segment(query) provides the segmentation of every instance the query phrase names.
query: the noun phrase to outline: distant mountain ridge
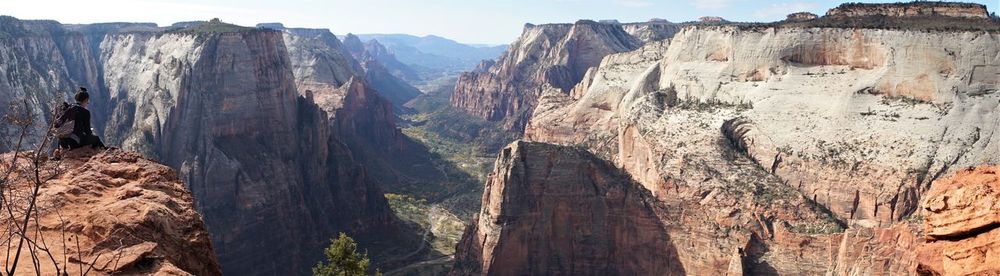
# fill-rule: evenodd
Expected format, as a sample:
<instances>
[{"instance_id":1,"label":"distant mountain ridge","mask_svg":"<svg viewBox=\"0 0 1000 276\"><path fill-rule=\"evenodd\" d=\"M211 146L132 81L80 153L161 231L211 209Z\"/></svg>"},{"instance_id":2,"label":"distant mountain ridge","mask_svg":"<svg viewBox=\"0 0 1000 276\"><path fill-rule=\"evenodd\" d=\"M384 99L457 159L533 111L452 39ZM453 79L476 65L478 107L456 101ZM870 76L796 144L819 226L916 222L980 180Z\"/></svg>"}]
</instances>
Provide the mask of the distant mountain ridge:
<instances>
[{"instance_id":1,"label":"distant mountain ridge","mask_svg":"<svg viewBox=\"0 0 1000 276\"><path fill-rule=\"evenodd\" d=\"M355 34L362 42L368 42L372 40L377 40L389 50L394 53L398 60L422 72L425 79L432 79L434 75L457 73L474 68L483 60L496 59L507 49L507 45L486 47L480 44L463 44L447 38L431 35L421 37L404 34Z\"/></svg>"}]
</instances>

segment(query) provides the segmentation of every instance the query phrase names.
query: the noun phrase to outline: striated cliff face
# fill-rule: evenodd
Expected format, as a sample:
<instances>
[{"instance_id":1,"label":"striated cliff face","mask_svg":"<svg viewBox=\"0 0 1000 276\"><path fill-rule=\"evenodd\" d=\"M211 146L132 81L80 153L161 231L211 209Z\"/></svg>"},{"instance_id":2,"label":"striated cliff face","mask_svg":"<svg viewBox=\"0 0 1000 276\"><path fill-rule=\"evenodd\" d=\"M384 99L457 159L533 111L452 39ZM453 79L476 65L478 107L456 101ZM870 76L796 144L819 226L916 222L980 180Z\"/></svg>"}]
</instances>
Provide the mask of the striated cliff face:
<instances>
[{"instance_id":1,"label":"striated cliff face","mask_svg":"<svg viewBox=\"0 0 1000 276\"><path fill-rule=\"evenodd\" d=\"M284 31L284 42L287 48L294 73L296 85L299 95L305 96L311 94L315 103L331 115L340 107L344 92L344 86L353 78L360 78L364 76L364 68L353 58L346 48L329 30L321 29L286 28L277 24L259 24L263 26Z\"/></svg>"},{"instance_id":2,"label":"striated cliff face","mask_svg":"<svg viewBox=\"0 0 1000 276\"><path fill-rule=\"evenodd\" d=\"M908 3L890 3L886 4L866 3L855 3L843 4L827 12L826 16L843 17L867 17L876 16L899 17L936 16L967 18L989 18L989 13L985 5L968 3L928 2L921 2L917 1Z\"/></svg>"},{"instance_id":3,"label":"striated cliff face","mask_svg":"<svg viewBox=\"0 0 1000 276\"><path fill-rule=\"evenodd\" d=\"M916 211L920 194L933 179L964 166L1000 162L993 153L1000 149L1000 140L991 134L996 127L997 90L996 65L996 35L949 32L787 28L741 29L733 27L690 27L677 34L668 44L611 57L574 91L570 97L548 92L528 127L528 139L561 143L587 144L611 157L635 174L669 177L680 172L687 156L700 156L714 151L708 142L724 138L735 142L736 149L746 152L758 164L843 220L868 218L890 223ZM652 151L638 156L627 147L639 140ZM928 41L947 41L943 48L930 45Z\"/></svg>"},{"instance_id":4,"label":"striated cliff face","mask_svg":"<svg viewBox=\"0 0 1000 276\"><path fill-rule=\"evenodd\" d=\"M190 186L216 242L217 251L227 273L283 274L306 271L313 264L326 241L342 230L351 233L363 242L373 241L375 237L399 237L393 216L378 186L355 161L350 149L346 148L329 123L325 111L309 98L300 98L282 32L274 31L246 32L196 35L182 34L158 35L135 41L136 36L118 36L107 39L103 45L110 50L127 49L132 45L145 45L146 49L138 51L153 56L146 58L112 54L106 65L108 83L155 85L147 89L132 86L124 90L133 101L122 101L113 113L146 125L120 126L110 123L107 129L131 129L132 135L149 126L155 135L141 135L148 138L137 145L157 145L153 152L172 166L177 167ZM119 65L116 58L145 64L156 78L132 80L127 78L143 75L126 73L130 65ZM164 62L163 52L174 54ZM164 78L168 73L175 73L174 78ZM144 114L160 120L144 119ZM156 64L158 54L163 65ZM154 108L151 113L141 106ZM162 106L166 111L154 111Z\"/></svg>"},{"instance_id":5,"label":"striated cliff face","mask_svg":"<svg viewBox=\"0 0 1000 276\"><path fill-rule=\"evenodd\" d=\"M683 26L679 24L672 23L667 21L659 21L653 20L653 21L638 23L630 23L622 24L623 29L629 34L644 43L646 43L668 39L674 36Z\"/></svg>"},{"instance_id":6,"label":"striated cliff face","mask_svg":"<svg viewBox=\"0 0 1000 276\"><path fill-rule=\"evenodd\" d=\"M96 87L100 83L98 63L92 58L100 54L92 48L92 42L84 34L65 31L57 21L23 21L9 16L0 16L0 94L3 100L0 117L8 111L7 105L9 100L27 101L34 114L50 114L53 102L71 96L79 86ZM45 121L37 121L33 128L36 132L29 137L42 137ZM93 119L98 122L106 120L105 114L95 115ZM102 107L96 100L105 99L104 95L95 95L95 107ZM13 148L0 143L0 152Z\"/></svg>"},{"instance_id":7,"label":"striated cliff face","mask_svg":"<svg viewBox=\"0 0 1000 276\"><path fill-rule=\"evenodd\" d=\"M658 275L683 274L674 245L654 210L656 204L648 193L617 168L587 152L571 148L537 143L516 142L502 150L488 179L483 196L483 206L478 216L478 221L469 227L459 245L454 275Z\"/></svg>"},{"instance_id":8,"label":"striated cliff face","mask_svg":"<svg viewBox=\"0 0 1000 276\"><path fill-rule=\"evenodd\" d=\"M640 46L640 41L630 35L618 24L606 24L589 21L580 21L574 24L526 25L523 34L487 72L478 72L465 73L458 79L451 100L452 105L470 114L491 121L503 121L507 128L518 131L522 130L532 112L543 89L550 86L567 92L582 79L589 68L598 65L601 59L609 54L633 50Z\"/></svg>"},{"instance_id":9,"label":"striated cliff face","mask_svg":"<svg viewBox=\"0 0 1000 276\"><path fill-rule=\"evenodd\" d=\"M24 274L56 275L56 264L67 274L130 275L221 275L220 267L201 216L195 210L193 197L174 170L146 159L137 154L115 150L101 152L82 150L65 155L60 161L51 160L43 162L43 178L52 178L41 187L37 203L39 214L36 221L29 224L29 237L50 250L46 253L36 248L35 254L48 255L39 259L38 270L31 262L29 247L24 248L17 270ZM16 175L6 194L29 193L32 183ZM4 154L0 159L8 164L14 154ZM22 159L19 164L26 167L29 160ZM3 243L12 246L8 250L16 250L16 244ZM17 200L14 205L25 203Z\"/></svg>"},{"instance_id":10,"label":"striated cliff face","mask_svg":"<svg viewBox=\"0 0 1000 276\"><path fill-rule=\"evenodd\" d=\"M422 93L404 81L382 64L399 64L382 46L381 51L390 57L377 59L368 55L364 47L357 38L350 35L342 44L329 30L321 29L286 28L276 24L261 24L261 26L283 30L294 70L300 95L305 95L310 91L316 101L327 113L332 115L346 92L346 83L353 77L366 82L380 95L399 107ZM353 52L359 50L358 45L362 45L359 52Z\"/></svg>"},{"instance_id":11,"label":"striated cliff face","mask_svg":"<svg viewBox=\"0 0 1000 276\"><path fill-rule=\"evenodd\" d=\"M839 274L889 272L912 274L917 266L915 248L920 247L919 227L902 221L916 214L932 182L963 167L999 163L1000 139L996 136L998 103L997 38L996 33L788 27L700 26L686 27L667 42L649 43L634 51L609 55L568 93L552 88L544 90L525 132L526 140L564 145L581 146L623 169L668 208L712 219L697 220L687 215L662 216L687 274L720 274L742 259L740 269L751 274Z\"/></svg>"}]
</instances>

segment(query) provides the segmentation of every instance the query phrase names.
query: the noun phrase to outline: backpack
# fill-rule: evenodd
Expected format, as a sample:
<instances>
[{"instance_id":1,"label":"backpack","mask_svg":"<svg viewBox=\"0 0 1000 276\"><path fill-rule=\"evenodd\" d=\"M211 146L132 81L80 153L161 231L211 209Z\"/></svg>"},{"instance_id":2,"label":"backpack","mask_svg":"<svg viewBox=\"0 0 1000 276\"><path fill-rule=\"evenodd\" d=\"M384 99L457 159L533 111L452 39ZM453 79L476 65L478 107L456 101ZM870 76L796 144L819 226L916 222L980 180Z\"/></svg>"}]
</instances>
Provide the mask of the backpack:
<instances>
[{"instance_id":1,"label":"backpack","mask_svg":"<svg viewBox=\"0 0 1000 276\"><path fill-rule=\"evenodd\" d=\"M57 111L58 116L54 123L52 131L52 135L60 139L68 139L73 137L73 133L75 126L75 121L67 114L71 107L70 105L64 102Z\"/></svg>"}]
</instances>

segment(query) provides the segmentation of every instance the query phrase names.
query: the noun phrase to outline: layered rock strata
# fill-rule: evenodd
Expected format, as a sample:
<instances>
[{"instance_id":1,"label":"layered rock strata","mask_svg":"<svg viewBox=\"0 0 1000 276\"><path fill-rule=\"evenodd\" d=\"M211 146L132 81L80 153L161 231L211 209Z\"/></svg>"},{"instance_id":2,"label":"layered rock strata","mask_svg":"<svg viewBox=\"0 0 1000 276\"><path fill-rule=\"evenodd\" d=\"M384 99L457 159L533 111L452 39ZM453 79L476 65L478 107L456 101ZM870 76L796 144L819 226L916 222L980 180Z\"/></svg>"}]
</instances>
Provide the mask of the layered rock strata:
<instances>
[{"instance_id":1,"label":"layered rock strata","mask_svg":"<svg viewBox=\"0 0 1000 276\"><path fill-rule=\"evenodd\" d=\"M648 193L621 171L610 164L578 149L537 143L515 142L501 152L487 182L478 221L469 227L460 244L453 275L660 275L679 274L681 267L677 260L676 250L663 224L654 212L655 204Z\"/></svg>"},{"instance_id":2,"label":"layered rock strata","mask_svg":"<svg viewBox=\"0 0 1000 276\"><path fill-rule=\"evenodd\" d=\"M953 32L786 28L744 29L725 27L687 27L669 42L610 57L567 96L554 91L545 92L525 135L533 141L587 145L619 163L646 183L656 195L660 189L651 184L680 173L687 162L715 151L712 146L719 139L737 141L736 148L747 153L758 164L843 220L870 219L890 223L917 211L921 192L936 178L966 166L999 162L1000 141L995 135L998 79L991 70L999 61L989 52L998 52L995 36ZM942 49L921 41L956 41ZM635 141L642 141L644 154L635 153Z\"/></svg>"},{"instance_id":3,"label":"layered rock strata","mask_svg":"<svg viewBox=\"0 0 1000 276\"><path fill-rule=\"evenodd\" d=\"M345 84L352 78L365 81L377 93L399 107L422 93L389 71L389 64L403 66L382 47L379 56L370 53L352 34L342 43L327 29L317 29L287 28L277 24L260 24L260 26L282 30L285 34L285 40L292 62L300 95L304 95L310 92L329 115L341 104L336 100L342 98L347 88Z\"/></svg>"},{"instance_id":4,"label":"layered rock strata","mask_svg":"<svg viewBox=\"0 0 1000 276\"><path fill-rule=\"evenodd\" d=\"M989 13L985 5L968 3L930 2L915 1L908 3L855 3L843 4L835 8L828 11L826 15L836 17L869 17L876 16L899 17L936 16L967 18L979 18L984 19L989 17Z\"/></svg>"},{"instance_id":5,"label":"layered rock strata","mask_svg":"<svg viewBox=\"0 0 1000 276\"><path fill-rule=\"evenodd\" d=\"M299 98L282 33L275 31L200 35L125 36L109 38L104 45L110 50L124 50L129 52L111 55L112 59L105 63L106 77L111 91L118 91L134 101L123 101L113 113L122 115L122 122L132 119L132 126L109 124L108 129L126 129L135 142L124 146L156 145L155 153L169 164L178 168L191 187L215 240L218 253L227 272L240 274L252 272L266 274L305 271L311 266L327 240L342 231L354 233L362 242L383 235L393 236L394 219L379 188L354 161L351 152L334 133L324 112L308 98ZM162 66L156 63L156 57L135 59L130 53L143 53L154 56L178 42L187 42L170 55L160 58L169 61ZM128 74L124 69L149 66L147 70L138 70L158 79L130 79L144 74ZM117 88L118 83L128 85L153 85L149 90L139 87ZM146 95L171 95L166 102ZM143 107L164 108L150 113Z\"/></svg>"},{"instance_id":6,"label":"layered rock strata","mask_svg":"<svg viewBox=\"0 0 1000 276\"><path fill-rule=\"evenodd\" d=\"M990 275L1000 273L1000 170L996 167L980 167L962 170L953 176L937 181L927 193L922 208L924 231L927 241L918 252L919 263L918 273L934 275Z\"/></svg>"},{"instance_id":7,"label":"layered rock strata","mask_svg":"<svg viewBox=\"0 0 1000 276\"><path fill-rule=\"evenodd\" d=\"M63 155L62 160L48 160L41 163L42 179L48 179L41 187L36 203L38 216L28 224L28 238L35 243L23 247L18 265L18 275L55 275L59 272L70 274L129 275L221 275L220 267L201 216L195 209L193 197L174 170L133 153L116 150L98 152L85 149ZM30 176L17 174L30 173L30 154L21 154L17 163L20 168L13 177L14 181L5 186L5 195L30 194L33 184ZM6 207L25 211L28 202L10 197ZM0 156L5 172L14 154ZM17 242L5 242L8 252L15 253ZM15 222L5 218L0 221L9 226ZM31 255L37 255L38 263L33 265ZM13 260L11 253L8 262Z\"/></svg>"},{"instance_id":8,"label":"layered rock strata","mask_svg":"<svg viewBox=\"0 0 1000 276\"><path fill-rule=\"evenodd\" d=\"M604 24L591 21L580 21L574 24L526 25L521 36L487 72L479 73L464 73L457 82L451 100L452 105L474 116L491 121L503 121L507 128L518 131L522 130L532 112L543 89L550 86L567 92L582 79L589 68L597 65L603 57L609 54L633 50L640 46L641 42L627 33L620 24Z\"/></svg>"}]
</instances>

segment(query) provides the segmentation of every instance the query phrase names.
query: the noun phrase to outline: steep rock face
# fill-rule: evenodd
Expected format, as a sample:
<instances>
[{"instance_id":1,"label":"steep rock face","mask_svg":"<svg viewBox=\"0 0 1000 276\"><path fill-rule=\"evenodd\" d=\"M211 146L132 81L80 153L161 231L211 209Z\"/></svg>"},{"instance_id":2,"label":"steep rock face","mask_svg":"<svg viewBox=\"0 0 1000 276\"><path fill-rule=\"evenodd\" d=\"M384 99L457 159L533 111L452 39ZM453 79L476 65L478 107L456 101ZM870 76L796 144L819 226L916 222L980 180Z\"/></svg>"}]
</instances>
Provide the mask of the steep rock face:
<instances>
[{"instance_id":1,"label":"steep rock face","mask_svg":"<svg viewBox=\"0 0 1000 276\"><path fill-rule=\"evenodd\" d=\"M516 142L502 151L487 182L483 198L483 206L476 223L470 226L460 244L453 275L658 275L683 274L670 238L656 214L648 193L619 170L586 152L565 147L535 143Z\"/></svg>"},{"instance_id":2,"label":"steep rock face","mask_svg":"<svg viewBox=\"0 0 1000 276\"><path fill-rule=\"evenodd\" d=\"M901 17L932 16L958 17L965 18L989 18L989 13L985 5L968 3L927 2L929 3L914 2L909 3L891 3L887 4L865 3L857 3L843 4L827 12L827 16L844 17L863 17L878 16Z\"/></svg>"},{"instance_id":3,"label":"steep rock face","mask_svg":"<svg viewBox=\"0 0 1000 276\"><path fill-rule=\"evenodd\" d=\"M393 54L375 40L364 43L356 36L348 33L344 40L345 49L364 67L365 73L364 78L372 87L389 100L399 107L422 93L407 82L419 81L420 77L413 69L397 60Z\"/></svg>"},{"instance_id":4,"label":"steep rock face","mask_svg":"<svg viewBox=\"0 0 1000 276\"><path fill-rule=\"evenodd\" d=\"M41 188L38 200L39 211L38 224L32 223L28 227L39 229L28 230L33 240L46 242L52 258L41 257L37 272L31 262L26 248L18 265L19 273L52 275L56 273L52 260L71 260L71 263L59 263L69 275L83 273L82 269L100 275L122 274L139 275L165 274L176 275L221 275L220 267L201 216L196 212L192 196L174 170L146 159L137 154L115 150L98 152L85 150L68 153L61 161L51 160L43 163L43 174L56 173ZM9 188L27 191L31 186L31 181L15 181ZM12 153L0 156L6 165L12 159ZM77 265L73 262L95 263L94 267ZM28 163L23 159L18 163Z\"/></svg>"},{"instance_id":5,"label":"steep rock face","mask_svg":"<svg viewBox=\"0 0 1000 276\"><path fill-rule=\"evenodd\" d=\"M37 23L4 18L21 25L6 25L1 38L5 70L0 92L6 99L28 98L40 125L47 123L49 103L69 97L78 85L91 87L95 127L110 143L154 157L177 169L191 190L208 227L224 271L234 274L292 274L305 272L321 257L322 247L339 232L348 232L371 250L388 254L409 245L377 185L330 118L336 113L347 120L359 120L369 128L388 127L365 133L389 133L395 131L391 109L362 110L370 105L340 111L342 105L355 106L345 88L325 95L337 104L330 104L297 89L297 83L311 85L320 94L349 86L360 67L349 55L339 53L337 42L319 32L302 31L301 41L280 32L234 27L240 31L196 33L182 30L165 33L145 25L114 24L62 27L56 22L37 28ZM366 102L385 102L372 92ZM289 54L285 43L295 46L296 54ZM378 263L388 256L372 255Z\"/></svg>"},{"instance_id":6,"label":"steep rock face","mask_svg":"<svg viewBox=\"0 0 1000 276\"><path fill-rule=\"evenodd\" d=\"M645 43L664 40L673 37L676 33L680 31L683 26L679 24L672 23L667 21L648 21L650 22L634 23L627 23L622 25L623 29L632 36Z\"/></svg>"},{"instance_id":7,"label":"steep rock face","mask_svg":"<svg viewBox=\"0 0 1000 276\"><path fill-rule=\"evenodd\" d=\"M413 69L399 61L397 59L393 53L391 52L377 40L373 39L365 43L364 60L374 60L378 61L390 71L393 75L398 77L403 80L410 82L416 82L421 80L419 74Z\"/></svg>"},{"instance_id":8,"label":"steep rock face","mask_svg":"<svg viewBox=\"0 0 1000 276\"><path fill-rule=\"evenodd\" d=\"M127 88L111 90L127 92L126 100L118 102L114 114L134 120L132 126L109 123L108 129L134 129L127 132L145 139L135 145L155 145L154 154L179 170L190 186L216 242L216 248L226 273L284 274L304 272L314 263L327 239L342 231L353 233L363 242L381 234L394 237L394 219L378 187L353 160L352 155L332 133L326 116L314 103L298 97L292 68L281 31L253 31L249 32L192 35L183 33L151 36L126 35L109 37L102 46L109 52L105 67L107 83L124 83ZM143 74L127 74L133 66L148 66L153 79L142 79ZM144 53L153 57L137 59L130 53ZM155 135L137 135L145 126ZM140 49L118 52L130 46Z\"/></svg>"},{"instance_id":9,"label":"steep rock face","mask_svg":"<svg viewBox=\"0 0 1000 276\"><path fill-rule=\"evenodd\" d=\"M386 154L399 153L409 141L398 129L395 124L396 117L393 112L392 104L382 98L363 81L351 80L346 86L346 92L343 99L344 104L333 115L333 127L338 136L359 150L363 147L378 147ZM361 158L369 157L362 154Z\"/></svg>"},{"instance_id":10,"label":"steep rock face","mask_svg":"<svg viewBox=\"0 0 1000 276\"><path fill-rule=\"evenodd\" d=\"M568 95L554 89L544 91L532 119L526 127L525 138L529 140L561 144L588 144L592 149L606 148L598 151L609 153L613 150L607 147L618 147L614 143L621 120L619 107L625 94L620 92L630 78L641 74L662 59L670 43L664 41L650 43L635 51L610 55L603 59L599 66L590 70L582 81ZM572 109L571 113L566 113L567 109Z\"/></svg>"},{"instance_id":11,"label":"steep rock face","mask_svg":"<svg viewBox=\"0 0 1000 276\"><path fill-rule=\"evenodd\" d=\"M372 87L375 90L396 106L402 108L408 102L418 96L423 94L420 90L414 87L407 82L397 77L383 63L373 60L369 60L362 63L366 71L365 79Z\"/></svg>"},{"instance_id":12,"label":"steep rock face","mask_svg":"<svg viewBox=\"0 0 1000 276\"><path fill-rule=\"evenodd\" d=\"M336 109L340 107L343 96L343 86L353 78L359 78L364 76L364 68L353 58L347 48L327 29L311 29L287 28L281 27L284 32L284 39L293 69L299 94L304 96L310 92L315 102L329 114L333 114ZM272 24L272 28L278 28Z\"/></svg>"},{"instance_id":13,"label":"steep rock face","mask_svg":"<svg viewBox=\"0 0 1000 276\"><path fill-rule=\"evenodd\" d=\"M774 238L766 242L772 262L768 265L748 264L745 273L749 275L913 275L917 266L916 250L921 244L922 239L919 235L919 226L908 223L902 223L887 227L878 227L870 221L861 220L854 223L842 233L824 234L794 233L783 227L776 225Z\"/></svg>"},{"instance_id":14,"label":"steep rock face","mask_svg":"<svg viewBox=\"0 0 1000 276\"><path fill-rule=\"evenodd\" d=\"M354 58L361 59L364 55L366 50L364 42L361 41L360 38L353 34L349 33L343 39L343 44L349 53L356 57Z\"/></svg>"},{"instance_id":15,"label":"steep rock face","mask_svg":"<svg viewBox=\"0 0 1000 276\"><path fill-rule=\"evenodd\" d=\"M343 44L327 40L333 35L327 30L283 28L299 93L309 102L314 102L329 116L333 136L350 148L353 160L364 165L372 178L391 191L400 192L414 192L413 188L430 189L428 185L444 185L448 176L443 174L432 162L432 158L427 150L401 133L397 127L394 111L402 109L401 105L422 92L389 73L378 60L369 59L360 64L354 61L349 49L359 50L359 58L367 58L367 53L356 36L348 35ZM340 78L328 76L345 72L353 72L350 77ZM330 62L342 60L349 62ZM270 24L271 29L278 27Z\"/></svg>"},{"instance_id":16,"label":"steep rock face","mask_svg":"<svg viewBox=\"0 0 1000 276\"><path fill-rule=\"evenodd\" d=\"M640 41L626 33L619 24L604 24L591 21L580 21L575 24L526 25L523 34L488 71L483 73L465 73L458 79L451 100L451 104L475 116L491 121L503 121L507 128L518 131L522 130L532 112L543 89L548 86L567 92L582 79L589 68L598 65L602 58L609 54L633 50L640 46Z\"/></svg>"},{"instance_id":17,"label":"steep rock face","mask_svg":"<svg viewBox=\"0 0 1000 276\"><path fill-rule=\"evenodd\" d=\"M649 174L651 181L640 181L652 188L660 178L679 174L690 156L702 156L714 152L708 145L721 137L735 142L733 147L748 154L756 163L843 219L874 219L888 224L916 211L921 190L938 177L959 167L997 162L1000 138L991 134L997 126L997 79L991 68L997 67L997 35L953 32L783 28L688 27L676 35L668 46L658 51L638 50L617 58L623 62L604 65L593 74L594 81L584 80L571 97L548 96L533 118L526 137L533 140L588 145L608 155L639 178ZM614 146L614 138L623 146L639 141L649 144L647 152L638 155L627 148ZM645 56L659 60L645 69L624 66ZM926 41L945 41L945 48L929 45ZM572 130L589 129L585 138ZM616 78L607 76L627 76L641 72L636 78Z\"/></svg>"},{"instance_id":18,"label":"steep rock face","mask_svg":"<svg viewBox=\"0 0 1000 276\"><path fill-rule=\"evenodd\" d=\"M105 139L114 144L152 156L157 156L158 151L154 142L164 139L166 121L174 110L180 96L180 92L185 88L184 78L190 75L204 48L202 39L192 35L180 35L160 36L154 33L123 33L100 38L100 62L108 97L109 110L95 109L93 113L109 114L110 118L104 128Z\"/></svg>"},{"instance_id":19,"label":"steep rock face","mask_svg":"<svg viewBox=\"0 0 1000 276\"><path fill-rule=\"evenodd\" d=\"M0 103L0 117L8 111L8 102L13 101L20 105L26 100L33 114L50 114L52 104L59 103L71 97L79 86L98 87L99 79L98 63L92 57L98 55L93 50L87 37L81 33L65 31L59 23L54 21L26 21L6 16L0 16L0 93L3 97ZM36 132L29 137L43 137L40 131L44 131L45 121L37 121L33 128ZM106 116L99 114L92 118L98 122L106 121ZM0 143L0 150L6 151L11 148ZM102 99L103 95L95 95L95 100ZM103 103L95 103L95 107L100 107Z\"/></svg>"},{"instance_id":20,"label":"steep rock face","mask_svg":"<svg viewBox=\"0 0 1000 276\"><path fill-rule=\"evenodd\" d=\"M954 176L935 182L927 193L923 204L924 228L928 242L920 246L919 255L920 264L919 272L924 274L943 275L988 275L1000 273L1000 205L1000 169L993 167L981 167L976 169L971 168L957 172Z\"/></svg>"}]
</instances>

